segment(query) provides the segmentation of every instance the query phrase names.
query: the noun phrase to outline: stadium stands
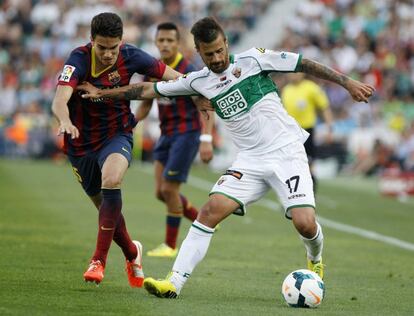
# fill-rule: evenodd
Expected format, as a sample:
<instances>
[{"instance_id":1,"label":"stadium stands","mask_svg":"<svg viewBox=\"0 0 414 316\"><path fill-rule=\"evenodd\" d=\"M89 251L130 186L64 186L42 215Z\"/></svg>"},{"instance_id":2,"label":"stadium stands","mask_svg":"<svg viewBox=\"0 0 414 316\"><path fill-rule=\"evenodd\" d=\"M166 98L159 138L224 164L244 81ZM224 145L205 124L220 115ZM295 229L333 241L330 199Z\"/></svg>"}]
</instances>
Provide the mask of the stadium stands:
<instances>
[{"instance_id":1,"label":"stadium stands","mask_svg":"<svg viewBox=\"0 0 414 316\"><path fill-rule=\"evenodd\" d=\"M375 173L383 167L395 162L408 171L414 169L414 22L414 4L410 1L399 1L308 0L299 2L294 18L290 19L277 49L302 52L306 57L313 58L375 85L378 91L370 104L355 104L341 87L323 83L336 117L334 131L337 147L345 151L345 162L351 162L348 171L368 174ZM187 30L195 20L206 15L215 15L227 30L231 45L237 44L245 33L254 26L273 1L245 0L173 0L59 1L43 0L37 1L7 0L0 3L0 156L30 156L41 157L53 155L56 151L58 141L53 132L54 124L50 114L50 105L54 92L57 77L64 61L71 49L88 41L89 22L94 14L104 11L116 11L123 16L125 23L125 40L156 54L151 41L156 24L166 20L172 20ZM184 36L184 54L197 62L197 57L192 48L191 36L187 32ZM323 145L324 127L322 123L318 128L319 143ZM324 155L337 154L336 149L322 146ZM285 78L278 75L275 80L283 88Z\"/></svg>"}]
</instances>

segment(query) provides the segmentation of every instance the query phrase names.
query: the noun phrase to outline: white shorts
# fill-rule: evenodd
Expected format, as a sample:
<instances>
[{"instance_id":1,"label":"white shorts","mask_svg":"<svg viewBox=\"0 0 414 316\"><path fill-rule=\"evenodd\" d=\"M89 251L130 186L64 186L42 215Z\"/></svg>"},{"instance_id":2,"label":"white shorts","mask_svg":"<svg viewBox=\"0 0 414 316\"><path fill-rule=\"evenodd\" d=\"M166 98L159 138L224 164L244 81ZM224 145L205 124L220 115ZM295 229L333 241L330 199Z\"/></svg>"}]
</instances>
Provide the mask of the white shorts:
<instances>
[{"instance_id":1,"label":"white shorts","mask_svg":"<svg viewBox=\"0 0 414 316\"><path fill-rule=\"evenodd\" d=\"M273 153L254 157L241 152L237 157L236 161L232 165L218 180L211 190L210 195L218 193L226 196L237 202L241 207L233 213L240 215L244 215L246 211L246 206L258 200L271 188L276 192L285 210L285 216L291 219L290 209L297 207L311 207L315 208L315 202L313 188L313 183L305 150L303 145L300 141L284 146Z\"/></svg>"}]
</instances>

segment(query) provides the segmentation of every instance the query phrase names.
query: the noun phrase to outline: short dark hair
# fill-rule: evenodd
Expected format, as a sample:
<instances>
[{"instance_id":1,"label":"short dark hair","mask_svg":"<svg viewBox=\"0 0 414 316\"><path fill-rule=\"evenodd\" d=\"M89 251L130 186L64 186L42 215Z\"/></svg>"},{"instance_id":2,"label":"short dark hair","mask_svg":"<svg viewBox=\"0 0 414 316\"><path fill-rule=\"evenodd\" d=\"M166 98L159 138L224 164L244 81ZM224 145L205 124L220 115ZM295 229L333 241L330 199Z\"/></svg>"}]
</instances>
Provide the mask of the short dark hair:
<instances>
[{"instance_id":1,"label":"short dark hair","mask_svg":"<svg viewBox=\"0 0 414 316\"><path fill-rule=\"evenodd\" d=\"M210 43L215 40L216 40L220 33L225 39L225 35L223 29L214 17L205 17L194 24L191 30L192 35L193 33L195 46L198 48L200 42L206 43Z\"/></svg>"},{"instance_id":2,"label":"short dark hair","mask_svg":"<svg viewBox=\"0 0 414 316\"><path fill-rule=\"evenodd\" d=\"M91 36L93 40L98 35L105 37L110 37L114 38L118 37L122 40L123 30L123 23L121 19L117 14L109 12L104 12L94 16L91 22Z\"/></svg>"},{"instance_id":3,"label":"short dark hair","mask_svg":"<svg viewBox=\"0 0 414 316\"><path fill-rule=\"evenodd\" d=\"M176 31L177 39L180 39L180 35L179 30L176 24L175 24L171 22L166 22L158 24L157 28L157 32L161 30L174 30Z\"/></svg>"}]
</instances>

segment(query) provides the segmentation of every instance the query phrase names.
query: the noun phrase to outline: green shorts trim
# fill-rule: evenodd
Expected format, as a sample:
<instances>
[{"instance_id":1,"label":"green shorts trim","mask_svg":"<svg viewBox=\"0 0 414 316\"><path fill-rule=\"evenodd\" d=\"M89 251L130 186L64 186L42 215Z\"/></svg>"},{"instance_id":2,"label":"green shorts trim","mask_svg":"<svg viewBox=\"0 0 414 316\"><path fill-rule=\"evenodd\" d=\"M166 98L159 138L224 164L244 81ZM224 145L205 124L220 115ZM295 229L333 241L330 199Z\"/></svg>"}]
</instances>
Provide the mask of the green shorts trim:
<instances>
[{"instance_id":1,"label":"green shorts trim","mask_svg":"<svg viewBox=\"0 0 414 316\"><path fill-rule=\"evenodd\" d=\"M223 192L217 191L213 191L209 193L209 197L210 196L214 194L219 194L223 195L239 204L240 208L236 209L233 213L233 214L241 216L244 216L246 213L246 209L244 203L243 203L239 200L238 199Z\"/></svg>"},{"instance_id":2,"label":"green shorts trim","mask_svg":"<svg viewBox=\"0 0 414 316\"><path fill-rule=\"evenodd\" d=\"M306 204L301 204L297 205L289 206L285 211L285 216L286 218L291 220L292 218L292 217L288 215L289 210L291 210L293 208L310 207L314 209L315 209L315 206L314 205Z\"/></svg>"}]
</instances>

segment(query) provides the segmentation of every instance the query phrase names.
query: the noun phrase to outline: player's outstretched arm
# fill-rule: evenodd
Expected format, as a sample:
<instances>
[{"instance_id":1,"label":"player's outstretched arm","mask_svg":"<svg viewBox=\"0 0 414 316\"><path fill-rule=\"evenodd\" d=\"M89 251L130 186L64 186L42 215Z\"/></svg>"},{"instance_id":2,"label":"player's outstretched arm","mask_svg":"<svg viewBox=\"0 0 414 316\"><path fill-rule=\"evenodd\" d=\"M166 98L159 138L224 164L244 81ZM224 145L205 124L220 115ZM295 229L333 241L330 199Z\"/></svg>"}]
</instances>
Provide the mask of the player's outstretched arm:
<instances>
[{"instance_id":1,"label":"player's outstretched arm","mask_svg":"<svg viewBox=\"0 0 414 316\"><path fill-rule=\"evenodd\" d=\"M162 78L162 80L166 81L170 80L174 80L183 75L182 73L178 72L172 68L167 65L163 75Z\"/></svg>"},{"instance_id":2,"label":"player's outstretched arm","mask_svg":"<svg viewBox=\"0 0 414 316\"><path fill-rule=\"evenodd\" d=\"M52 103L52 111L56 118L58 119L59 123L58 135L66 133L70 135L72 139L79 138L79 130L72 123L70 119L68 106L67 104L73 92L73 88L70 86L66 86L58 85L55 96Z\"/></svg>"},{"instance_id":3,"label":"player's outstretched arm","mask_svg":"<svg viewBox=\"0 0 414 316\"><path fill-rule=\"evenodd\" d=\"M368 102L368 98L371 97L375 89L373 86L354 80L346 75L342 74L327 66L321 64L315 61L309 59L303 58L299 66L298 71L306 73L322 79L324 79L338 84L344 87L351 95L354 100L360 102Z\"/></svg>"},{"instance_id":4,"label":"player's outstretched arm","mask_svg":"<svg viewBox=\"0 0 414 316\"><path fill-rule=\"evenodd\" d=\"M82 84L77 86L78 90L84 91L83 98L89 98L93 99L106 98L117 100L140 100L151 99L156 98L161 96L156 93L154 88L154 84L150 82L143 82L111 89L100 89L94 86L88 82L83 82Z\"/></svg>"}]
</instances>

